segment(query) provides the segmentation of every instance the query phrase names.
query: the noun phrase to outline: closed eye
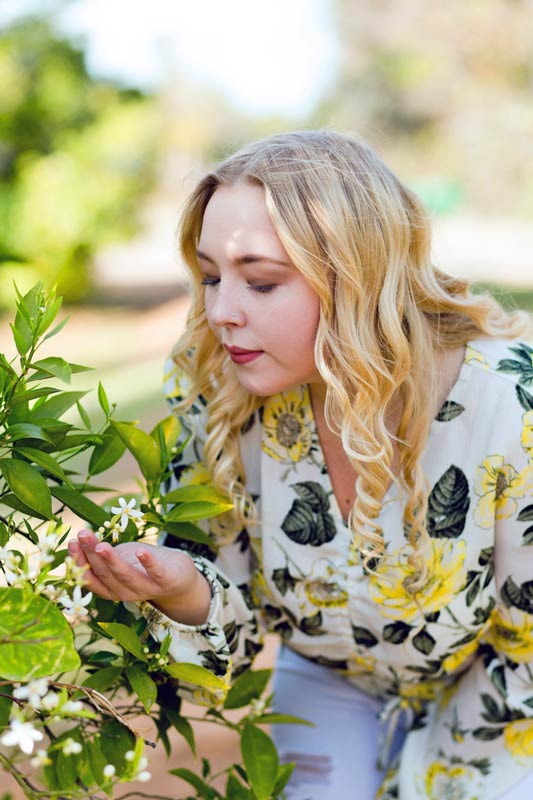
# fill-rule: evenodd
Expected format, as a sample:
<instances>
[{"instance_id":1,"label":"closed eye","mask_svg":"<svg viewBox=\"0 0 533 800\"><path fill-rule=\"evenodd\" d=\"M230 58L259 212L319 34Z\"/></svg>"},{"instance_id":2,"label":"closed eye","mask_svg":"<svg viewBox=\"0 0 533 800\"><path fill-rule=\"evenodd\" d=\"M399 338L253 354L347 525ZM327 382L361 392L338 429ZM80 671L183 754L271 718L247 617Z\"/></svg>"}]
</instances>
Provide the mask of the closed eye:
<instances>
[{"instance_id":1,"label":"closed eye","mask_svg":"<svg viewBox=\"0 0 533 800\"><path fill-rule=\"evenodd\" d=\"M250 282L247 287L252 290L259 293L267 293L272 291L276 286L276 284L259 284ZM220 278L205 275L201 282L202 286L215 286L220 282Z\"/></svg>"}]
</instances>

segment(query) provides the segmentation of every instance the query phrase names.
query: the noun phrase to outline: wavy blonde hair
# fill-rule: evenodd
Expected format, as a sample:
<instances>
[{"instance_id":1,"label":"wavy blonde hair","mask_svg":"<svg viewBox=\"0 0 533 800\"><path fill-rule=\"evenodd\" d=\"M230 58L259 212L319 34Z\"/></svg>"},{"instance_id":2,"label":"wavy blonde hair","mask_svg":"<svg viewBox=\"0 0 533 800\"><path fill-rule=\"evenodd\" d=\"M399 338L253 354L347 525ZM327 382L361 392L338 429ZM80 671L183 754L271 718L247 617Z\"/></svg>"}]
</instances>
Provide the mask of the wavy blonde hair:
<instances>
[{"instance_id":1,"label":"wavy blonde hair","mask_svg":"<svg viewBox=\"0 0 533 800\"><path fill-rule=\"evenodd\" d=\"M519 312L508 314L488 295L472 295L468 282L450 277L430 265L430 222L419 200L362 140L329 131L303 131L271 136L236 152L203 178L186 202L179 232L181 252L192 277L192 300L186 330L173 352L174 360L192 379L192 393L181 406L185 412L201 393L208 402L207 436L204 453L206 466L216 487L234 501L233 521L247 522L254 517L253 505L245 490L245 476L238 443L240 428L265 399L250 395L239 383L228 356L207 325L201 273L196 254L206 205L218 187L247 182L264 187L266 204L275 229L290 258L320 297L320 315L315 344L315 363L327 387L325 417L330 428L340 434L345 451L357 472L356 499L348 519L356 546L362 553L367 567L385 554L383 534L377 520L389 482L395 479L406 492L404 519L410 545L409 561L414 574L410 589L414 594L426 581L429 538L426 528L427 487L420 461L436 408L438 389L438 354L481 335L513 337L524 333L527 317ZM399 399L402 409L396 436L400 468L397 480L392 473L393 448L385 414Z\"/></svg>"}]
</instances>

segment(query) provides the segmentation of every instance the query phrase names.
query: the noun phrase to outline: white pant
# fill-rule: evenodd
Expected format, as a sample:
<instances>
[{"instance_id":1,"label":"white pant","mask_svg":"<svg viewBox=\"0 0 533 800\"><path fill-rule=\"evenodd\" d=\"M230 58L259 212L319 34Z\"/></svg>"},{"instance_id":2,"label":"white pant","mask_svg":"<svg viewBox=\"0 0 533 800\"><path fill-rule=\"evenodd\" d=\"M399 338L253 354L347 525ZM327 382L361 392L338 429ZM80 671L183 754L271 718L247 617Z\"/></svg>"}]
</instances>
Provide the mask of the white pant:
<instances>
[{"instance_id":1,"label":"white pant","mask_svg":"<svg viewBox=\"0 0 533 800\"><path fill-rule=\"evenodd\" d=\"M332 670L301 657L285 647L281 647L278 657L274 686L275 697L274 708L276 712L295 715L315 723L315 727L287 724L273 726L273 737L283 762L295 762L295 768L285 793L288 800L372 800L385 775L376 766L380 724L377 717L382 707L381 702L361 692ZM533 773L512 791L501 796L501 800L533 800ZM406 732L399 727L391 751L392 756L402 745Z\"/></svg>"}]
</instances>

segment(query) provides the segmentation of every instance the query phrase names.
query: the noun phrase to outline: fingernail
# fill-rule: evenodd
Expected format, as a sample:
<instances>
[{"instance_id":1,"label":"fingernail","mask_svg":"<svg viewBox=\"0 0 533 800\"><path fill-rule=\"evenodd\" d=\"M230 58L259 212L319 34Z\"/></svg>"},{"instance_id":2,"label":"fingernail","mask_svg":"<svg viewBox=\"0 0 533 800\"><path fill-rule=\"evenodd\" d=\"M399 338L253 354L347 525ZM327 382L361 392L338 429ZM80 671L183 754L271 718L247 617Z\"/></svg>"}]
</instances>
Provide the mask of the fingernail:
<instances>
[{"instance_id":1,"label":"fingernail","mask_svg":"<svg viewBox=\"0 0 533 800\"><path fill-rule=\"evenodd\" d=\"M90 539L90 534L87 532L83 532L77 535L79 540L82 544L87 543Z\"/></svg>"}]
</instances>

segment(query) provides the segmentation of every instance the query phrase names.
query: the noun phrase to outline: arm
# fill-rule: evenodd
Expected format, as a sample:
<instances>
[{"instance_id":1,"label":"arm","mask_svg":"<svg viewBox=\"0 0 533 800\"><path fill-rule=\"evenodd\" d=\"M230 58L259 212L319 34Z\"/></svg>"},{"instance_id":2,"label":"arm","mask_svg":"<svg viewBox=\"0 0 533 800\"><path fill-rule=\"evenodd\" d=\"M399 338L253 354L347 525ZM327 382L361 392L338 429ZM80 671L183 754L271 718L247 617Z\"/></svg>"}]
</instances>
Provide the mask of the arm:
<instances>
[{"instance_id":1,"label":"arm","mask_svg":"<svg viewBox=\"0 0 533 800\"><path fill-rule=\"evenodd\" d=\"M463 674L446 690L430 712L425 727L409 732L402 754L399 773L399 796L417 799L449 796L464 798L479 797L487 800L507 796L533 768L533 555L531 522L533 518L533 463L528 457L527 442L524 434L527 410L520 406L513 389L512 396L501 407L497 452L487 456L479 467L475 481L490 468L495 470L494 493L482 499L494 517L494 589L490 592L492 609L476 657ZM481 536L490 536L490 529L482 525Z\"/></svg>"},{"instance_id":2,"label":"arm","mask_svg":"<svg viewBox=\"0 0 533 800\"><path fill-rule=\"evenodd\" d=\"M164 539L165 547L134 543L126 543L113 547L105 543L98 543L93 534L84 531L69 547L80 564L87 562L92 569L87 574L87 587L105 598L125 601L131 611L147 618L152 636L162 642L169 632L173 639L168 653L173 660L199 664L227 679L228 689L231 679L250 666L256 653L261 649L262 641L254 610L249 605L250 562L246 536L222 545L217 554L186 540L168 536ZM167 489L208 479L201 461L204 436L205 408L199 404L187 418L184 436L191 434L186 446L173 464L173 476ZM206 701L202 693L180 688L180 694L196 702ZM171 405L176 393L174 376L170 375L166 389Z\"/></svg>"}]
</instances>

